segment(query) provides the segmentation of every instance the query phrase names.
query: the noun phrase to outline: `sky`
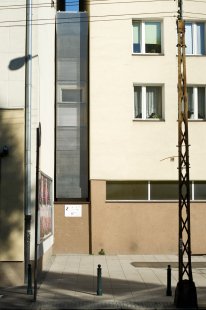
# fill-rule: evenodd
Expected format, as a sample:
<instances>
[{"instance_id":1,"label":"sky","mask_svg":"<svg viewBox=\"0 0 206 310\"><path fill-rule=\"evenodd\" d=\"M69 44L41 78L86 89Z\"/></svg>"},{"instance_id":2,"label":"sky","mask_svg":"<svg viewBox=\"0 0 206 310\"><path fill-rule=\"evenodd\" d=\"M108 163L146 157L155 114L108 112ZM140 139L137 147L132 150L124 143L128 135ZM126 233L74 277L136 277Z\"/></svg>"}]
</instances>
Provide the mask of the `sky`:
<instances>
[{"instance_id":1,"label":"sky","mask_svg":"<svg viewBox=\"0 0 206 310\"><path fill-rule=\"evenodd\" d=\"M79 9L79 1L77 0L66 0L66 11L78 11Z\"/></svg>"}]
</instances>

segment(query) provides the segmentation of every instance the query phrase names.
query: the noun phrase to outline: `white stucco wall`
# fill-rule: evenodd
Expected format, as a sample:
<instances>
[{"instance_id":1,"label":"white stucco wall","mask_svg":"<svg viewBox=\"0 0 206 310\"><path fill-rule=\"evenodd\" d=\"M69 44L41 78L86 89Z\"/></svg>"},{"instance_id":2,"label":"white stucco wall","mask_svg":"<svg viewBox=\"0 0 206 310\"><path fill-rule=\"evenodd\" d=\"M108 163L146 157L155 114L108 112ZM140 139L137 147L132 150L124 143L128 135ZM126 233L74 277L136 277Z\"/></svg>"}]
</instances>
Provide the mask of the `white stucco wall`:
<instances>
[{"instance_id":1,"label":"white stucco wall","mask_svg":"<svg viewBox=\"0 0 206 310\"><path fill-rule=\"evenodd\" d=\"M121 3L112 1L113 4L107 2L101 5L90 5L90 146L90 179L149 180L175 180L178 176L178 163L176 156L173 161L164 158L178 155L177 145L178 141L177 122L177 49L176 19L177 3L172 1L150 2L151 1ZM132 55L132 21L136 19L161 20L163 28L163 55ZM133 84L158 84L163 85L163 98L164 120L160 121L134 121L134 95ZM189 141L191 145L190 149L191 179L205 179L206 171L206 164L201 159L205 158L206 146L206 138L204 134L206 123L189 121ZM199 57L192 56L187 58L187 76L188 84L206 84L206 77L204 73L206 69L205 56ZM200 2L194 4L188 2L184 3L184 12L206 12L206 6ZM195 20L199 21L200 15L196 19L194 14L190 14Z\"/></svg>"},{"instance_id":2,"label":"white stucco wall","mask_svg":"<svg viewBox=\"0 0 206 310\"><path fill-rule=\"evenodd\" d=\"M32 46L33 53L32 70L32 146L32 194L33 208L35 201L36 164L36 130L39 126L39 122L41 125L41 141L39 170L51 178L53 183L52 193L54 198L54 115L55 111L54 107L55 99L55 20L56 8L51 6L51 1L47 0L42 6L40 0L36 0L35 3L38 7L38 9L33 8ZM33 258L34 240L34 234L32 234L31 247L31 254ZM51 236L47 242L51 246L53 243L53 236ZM43 243L44 252L46 251ZM34 220L33 222L33 228L34 226ZM45 253L39 253L41 255Z\"/></svg>"},{"instance_id":3,"label":"white stucco wall","mask_svg":"<svg viewBox=\"0 0 206 310\"><path fill-rule=\"evenodd\" d=\"M54 116L55 108L54 110L55 96L55 20L56 8L51 6L51 1L47 0L45 5L41 7L40 4L38 10L33 9L34 15L34 19L37 19L33 27L33 52L34 56L33 61L33 80L35 84L33 86L33 100L34 104L33 115L34 130L41 122L41 158L40 167L42 171L53 179L54 179ZM36 1L40 3L41 5L41 1Z\"/></svg>"},{"instance_id":4,"label":"white stucco wall","mask_svg":"<svg viewBox=\"0 0 206 310\"><path fill-rule=\"evenodd\" d=\"M23 7L20 9L10 9L15 7L17 1L7 1L3 0L1 3L2 8L0 11L0 36L1 40L0 53L0 73L1 71L0 80L0 108L23 108L24 104L24 66L23 66L17 70L10 69L11 61L23 56L24 56L25 52L25 7L24 5L25 1L23 0L18 1L18 5Z\"/></svg>"}]
</instances>

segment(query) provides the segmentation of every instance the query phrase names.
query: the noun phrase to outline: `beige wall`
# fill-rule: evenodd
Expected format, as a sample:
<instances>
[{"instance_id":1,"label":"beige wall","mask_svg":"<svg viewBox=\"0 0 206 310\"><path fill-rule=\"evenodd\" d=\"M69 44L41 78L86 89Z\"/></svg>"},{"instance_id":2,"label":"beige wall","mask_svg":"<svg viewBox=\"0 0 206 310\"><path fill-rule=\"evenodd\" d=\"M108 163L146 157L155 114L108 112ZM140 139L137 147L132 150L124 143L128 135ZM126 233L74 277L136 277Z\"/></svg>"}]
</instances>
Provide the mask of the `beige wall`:
<instances>
[{"instance_id":1,"label":"beige wall","mask_svg":"<svg viewBox=\"0 0 206 310\"><path fill-rule=\"evenodd\" d=\"M176 26L177 2L167 1L156 2L146 1L132 1L121 3L114 1L109 6L106 2L100 6L94 5L89 5L90 21L90 168L91 188L92 223L92 249L95 254L103 248L107 254L124 253L150 254L159 253L177 253L178 225L178 203L137 202L125 203L117 203L106 202L105 180L178 180L178 130L177 125L178 109L177 86L178 81L177 62L177 31ZM132 20L159 20L162 24L162 55L137 55L132 53ZM163 85L163 121L150 121L134 120L134 85L151 85ZM206 180L206 164L204 160L206 152L206 122L202 121L189 121L190 167L190 180ZM195 254L206 253L205 231L206 203L191 203L191 212L192 250ZM186 56L187 70L187 82L191 85L206 85L206 67L205 56ZM202 2L184 2L184 19L199 21L200 15L190 14L185 12L206 12L206 7Z\"/></svg>"},{"instance_id":2,"label":"beige wall","mask_svg":"<svg viewBox=\"0 0 206 310\"><path fill-rule=\"evenodd\" d=\"M55 220L54 227L54 237L55 235L53 250L53 254L62 254L75 253L88 254L90 251L90 206L87 204L82 204L82 217L65 217L65 204L55 204L54 209L54 216ZM68 204L70 203L65 203Z\"/></svg>"},{"instance_id":3,"label":"beige wall","mask_svg":"<svg viewBox=\"0 0 206 310\"><path fill-rule=\"evenodd\" d=\"M24 257L24 245L23 238L24 240L23 229L24 210L23 201L23 172L24 166L23 162L24 154L24 110L0 110L0 149L5 145L7 145L9 149L9 156L0 159L0 249L0 261L23 261Z\"/></svg>"},{"instance_id":4,"label":"beige wall","mask_svg":"<svg viewBox=\"0 0 206 310\"><path fill-rule=\"evenodd\" d=\"M22 262L1 262L0 265L0 274L1 282L0 287L13 286L20 286L24 285L24 263Z\"/></svg>"},{"instance_id":5,"label":"beige wall","mask_svg":"<svg viewBox=\"0 0 206 310\"><path fill-rule=\"evenodd\" d=\"M92 195L91 199L92 203L92 252L96 254L102 249L108 254L178 254L178 203L167 203L163 202L147 203L140 203L106 202L106 182L93 180L91 184ZM206 204L200 203L191 204L191 228L192 254L206 254L206 230L205 226L206 210Z\"/></svg>"},{"instance_id":6,"label":"beige wall","mask_svg":"<svg viewBox=\"0 0 206 310\"><path fill-rule=\"evenodd\" d=\"M91 4L90 9L90 134L90 171L91 179L144 180L177 180L177 157L173 162L169 160L161 160L168 157L177 155L177 78L176 19L177 3L170 1L153 2L147 1L133 2L129 1L121 4L117 1L109 5L103 4L99 6ZM134 121L134 98L133 83L138 84L163 84L163 95L164 121ZM163 55L132 55L132 23L134 19L161 20L163 29ZM203 160L206 150L206 136L200 133L206 131L206 122L189 122L189 131L191 174L191 179L206 179L206 165ZM203 73L206 69L205 57L187 57L187 79L189 84L199 84L206 85L206 77ZM183 10L194 12L205 12L205 5L200 2L193 4L185 1Z\"/></svg>"}]
</instances>

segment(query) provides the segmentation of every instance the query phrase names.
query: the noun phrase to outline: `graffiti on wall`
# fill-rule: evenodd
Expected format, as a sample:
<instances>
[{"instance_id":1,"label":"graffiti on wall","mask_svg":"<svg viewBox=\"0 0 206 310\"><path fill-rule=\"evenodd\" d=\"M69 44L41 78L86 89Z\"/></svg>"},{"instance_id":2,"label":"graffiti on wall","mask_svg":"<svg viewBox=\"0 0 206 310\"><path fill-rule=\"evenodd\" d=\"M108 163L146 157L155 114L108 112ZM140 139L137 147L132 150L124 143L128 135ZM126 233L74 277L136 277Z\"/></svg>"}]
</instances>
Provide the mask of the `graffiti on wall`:
<instances>
[{"instance_id":1,"label":"graffiti on wall","mask_svg":"<svg viewBox=\"0 0 206 310\"><path fill-rule=\"evenodd\" d=\"M42 173L40 173L40 177L39 186L40 187L39 192L39 206L40 236L40 241L42 241L52 234L52 181L49 177Z\"/></svg>"}]
</instances>

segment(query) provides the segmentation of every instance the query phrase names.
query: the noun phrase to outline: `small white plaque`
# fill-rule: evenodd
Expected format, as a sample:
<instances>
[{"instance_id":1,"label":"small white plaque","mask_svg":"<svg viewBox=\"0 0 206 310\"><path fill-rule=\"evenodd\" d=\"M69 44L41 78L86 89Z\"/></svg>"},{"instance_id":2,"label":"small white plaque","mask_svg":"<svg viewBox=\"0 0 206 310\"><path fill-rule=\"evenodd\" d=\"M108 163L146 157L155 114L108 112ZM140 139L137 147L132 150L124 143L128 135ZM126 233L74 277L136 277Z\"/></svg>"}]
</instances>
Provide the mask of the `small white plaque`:
<instances>
[{"instance_id":1,"label":"small white plaque","mask_svg":"<svg viewBox=\"0 0 206 310\"><path fill-rule=\"evenodd\" d=\"M70 205L65 205L65 217L82 217L82 205L74 205L68 204Z\"/></svg>"}]
</instances>

